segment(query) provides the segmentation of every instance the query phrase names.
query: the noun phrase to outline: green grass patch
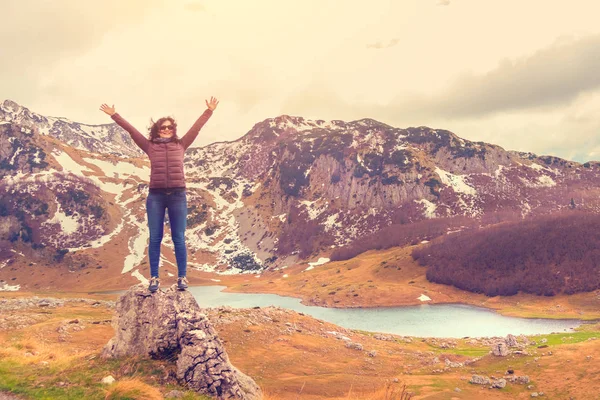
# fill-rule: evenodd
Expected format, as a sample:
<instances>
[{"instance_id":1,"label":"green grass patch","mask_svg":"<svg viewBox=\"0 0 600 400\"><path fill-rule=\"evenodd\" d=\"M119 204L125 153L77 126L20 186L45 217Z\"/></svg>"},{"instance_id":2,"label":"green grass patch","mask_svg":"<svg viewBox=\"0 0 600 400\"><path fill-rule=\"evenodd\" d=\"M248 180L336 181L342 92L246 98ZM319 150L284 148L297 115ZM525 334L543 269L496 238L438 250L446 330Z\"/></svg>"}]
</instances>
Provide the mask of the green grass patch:
<instances>
[{"instance_id":1,"label":"green grass patch","mask_svg":"<svg viewBox=\"0 0 600 400\"><path fill-rule=\"evenodd\" d=\"M553 334L541 335L530 336L529 339L537 342L536 347L540 345L556 346L566 344L571 344L583 342L593 337L600 339L600 332L591 330L585 330L581 331L578 331L566 333ZM546 339L548 341L545 343L541 343L542 339Z\"/></svg>"},{"instance_id":2,"label":"green grass patch","mask_svg":"<svg viewBox=\"0 0 600 400\"><path fill-rule=\"evenodd\" d=\"M107 386L100 383L102 378L109 375L118 376L123 367L129 366L128 373L121 374L119 379L134 377L151 385L156 386L150 378L154 376L162 376L165 372L159 368L161 362L148 359L117 359L88 361L84 358L76 359L68 363L52 362L47 366L26 364L10 359L0 358L0 390L11 392L15 394L37 399L60 400L77 400L81 399L100 400L105 398ZM185 393L184 399L191 400L208 400L212 398L189 391ZM159 387L163 393L173 390L180 390L185 392L183 388L174 386ZM61 386L61 382L67 385Z\"/></svg>"},{"instance_id":3,"label":"green grass patch","mask_svg":"<svg viewBox=\"0 0 600 400\"><path fill-rule=\"evenodd\" d=\"M435 347L432 346L431 350L436 354L449 354L460 355L469 357L473 358L480 357L484 356L488 354L490 350L488 347L466 347L448 348L444 349Z\"/></svg>"}]
</instances>

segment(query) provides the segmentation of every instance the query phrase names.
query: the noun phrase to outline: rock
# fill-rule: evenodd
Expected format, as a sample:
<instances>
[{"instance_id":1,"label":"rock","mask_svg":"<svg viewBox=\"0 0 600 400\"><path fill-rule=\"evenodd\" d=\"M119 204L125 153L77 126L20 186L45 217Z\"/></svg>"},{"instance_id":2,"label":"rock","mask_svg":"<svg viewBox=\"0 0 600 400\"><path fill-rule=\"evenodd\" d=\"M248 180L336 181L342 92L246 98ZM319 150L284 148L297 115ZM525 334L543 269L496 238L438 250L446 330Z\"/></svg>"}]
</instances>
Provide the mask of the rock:
<instances>
[{"instance_id":1,"label":"rock","mask_svg":"<svg viewBox=\"0 0 600 400\"><path fill-rule=\"evenodd\" d=\"M505 387L506 387L506 380L504 379L497 379L499 380L495 380L492 384L492 388L496 388L501 389Z\"/></svg>"},{"instance_id":2,"label":"rock","mask_svg":"<svg viewBox=\"0 0 600 400\"><path fill-rule=\"evenodd\" d=\"M348 348L358 350L363 350L363 348L362 344L358 343L350 342L346 342L345 346Z\"/></svg>"},{"instance_id":3,"label":"rock","mask_svg":"<svg viewBox=\"0 0 600 400\"><path fill-rule=\"evenodd\" d=\"M454 391L458 393L462 392L461 391L461 389L457 387L455 387Z\"/></svg>"},{"instance_id":4,"label":"rock","mask_svg":"<svg viewBox=\"0 0 600 400\"><path fill-rule=\"evenodd\" d=\"M102 385L103 384L109 385L115 382L115 378L111 375L104 377L101 381Z\"/></svg>"},{"instance_id":5,"label":"rock","mask_svg":"<svg viewBox=\"0 0 600 400\"><path fill-rule=\"evenodd\" d=\"M538 397L538 393L537 392L533 392L532 394L531 392L531 397Z\"/></svg>"},{"instance_id":6,"label":"rock","mask_svg":"<svg viewBox=\"0 0 600 400\"><path fill-rule=\"evenodd\" d=\"M453 362L448 359L445 359L445 363L446 367L453 368L458 368L463 366L463 364L458 362Z\"/></svg>"},{"instance_id":7,"label":"rock","mask_svg":"<svg viewBox=\"0 0 600 400\"><path fill-rule=\"evenodd\" d=\"M173 390L169 392L163 397L168 398L183 398L184 396L184 392L177 390Z\"/></svg>"},{"instance_id":8,"label":"rock","mask_svg":"<svg viewBox=\"0 0 600 400\"><path fill-rule=\"evenodd\" d=\"M490 385L491 383L490 379L486 377L478 375L473 375L469 383L473 384L484 385Z\"/></svg>"},{"instance_id":9,"label":"rock","mask_svg":"<svg viewBox=\"0 0 600 400\"><path fill-rule=\"evenodd\" d=\"M505 339L505 342L508 347L516 347L519 345L515 336L511 334L508 334Z\"/></svg>"},{"instance_id":10,"label":"rock","mask_svg":"<svg viewBox=\"0 0 600 400\"><path fill-rule=\"evenodd\" d=\"M368 356L372 357L376 357L377 353L377 351L376 350L372 350L368 352Z\"/></svg>"},{"instance_id":11,"label":"rock","mask_svg":"<svg viewBox=\"0 0 600 400\"><path fill-rule=\"evenodd\" d=\"M492 347L492 353L496 356L501 356L503 357L508 355L509 351L507 346L505 342L496 342Z\"/></svg>"},{"instance_id":12,"label":"rock","mask_svg":"<svg viewBox=\"0 0 600 400\"><path fill-rule=\"evenodd\" d=\"M521 376L512 375L504 377L509 381L509 382L519 384L527 384L531 381L530 380L529 376Z\"/></svg>"},{"instance_id":13,"label":"rock","mask_svg":"<svg viewBox=\"0 0 600 400\"><path fill-rule=\"evenodd\" d=\"M258 400L262 395L261 390L252 379L239 371L231 364L224 347L215 330L201 310L190 291L179 291L174 287L150 294L144 284L137 284L122 295L117 302L113 324L116 334L103 349L102 356L106 358L145 354L153 358L164 359L177 359L177 378L182 385L198 392L225 399Z\"/></svg>"}]
</instances>

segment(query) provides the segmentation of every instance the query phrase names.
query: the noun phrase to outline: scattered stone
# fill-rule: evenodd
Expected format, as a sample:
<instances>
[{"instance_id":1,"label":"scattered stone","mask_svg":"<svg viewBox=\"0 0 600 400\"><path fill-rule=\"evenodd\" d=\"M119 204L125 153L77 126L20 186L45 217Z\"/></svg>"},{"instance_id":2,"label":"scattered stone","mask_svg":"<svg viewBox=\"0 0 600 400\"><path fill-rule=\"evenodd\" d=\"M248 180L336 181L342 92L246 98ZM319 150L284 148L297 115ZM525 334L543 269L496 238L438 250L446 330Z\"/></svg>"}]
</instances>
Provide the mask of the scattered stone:
<instances>
[{"instance_id":1,"label":"scattered stone","mask_svg":"<svg viewBox=\"0 0 600 400\"><path fill-rule=\"evenodd\" d=\"M531 397L538 397L538 393L537 392L533 392L532 394L531 392Z\"/></svg>"},{"instance_id":2,"label":"scattered stone","mask_svg":"<svg viewBox=\"0 0 600 400\"><path fill-rule=\"evenodd\" d=\"M348 342L344 345L348 348L358 350L363 350L363 348L362 344L353 342Z\"/></svg>"},{"instance_id":3,"label":"scattered stone","mask_svg":"<svg viewBox=\"0 0 600 400\"><path fill-rule=\"evenodd\" d=\"M484 385L490 385L491 383L490 379L486 377L479 375L473 375L469 383L473 384Z\"/></svg>"},{"instance_id":4,"label":"scattered stone","mask_svg":"<svg viewBox=\"0 0 600 400\"><path fill-rule=\"evenodd\" d=\"M371 357L376 357L377 353L377 351L376 350L372 350L368 352L368 356Z\"/></svg>"},{"instance_id":5,"label":"scattered stone","mask_svg":"<svg viewBox=\"0 0 600 400\"><path fill-rule=\"evenodd\" d=\"M501 389L505 387L506 387L506 380L504 379L497 379L499 380L495 380L492 384L492 388L496 388Z\"/></svg>"},{"instance_id":6,"label":"scattered stone","mask_svg":"<svg viewBox=\"0 0 600 400\"><path fill-rule=\"evenodd\" d=\"M589 361L592 359L592 356L588 355L587 357L586 355L586 360Z\"/></svg>"},{"instance_id":7,"label":"scattered stone","mask_svg":"<svg viewBox=\"0 0 600 400\"><path fill-rule=\"evenodd\" d=\"M458 393L460 393L462 390L460 388L456 387L455 387L454 391Z\"/></svg>"},{"instance_id":8,"label":"scattered stone","mask_svg":"<svg viewBox=\"0 0 600 400\"><path fill-rule=\"evenodd\" d=\"M507 372L507 374L511 374L510 375L514 374L514 369L508 369Z\"/></svg>"},{"instance_id":9,"label":"scattered stone","mask_svg":"<svg viewBox=\"0 0 600 400\"><path fill-rule=\"evenodd\" d=\"M516 347L519 345L515 336L511 334L509 334L506 336L505 343L510 347Z\"/></svg>"},{"instance_id":10,"label":"scattered stone","mask_svg":"<svg viewBox=\"0 0 600 400\"><path fill-rule=\"evenodd\" d=\"M527 389L530 390L534 389L534 386L533 385L529 385L528 384Z\"/></svg>"},{"instance_id":11,"label":"scattered stone","mask_svg":"<svg viewBox=\"0 0 600 400\"><path fill-rule=\"evenodd\" d=\"M458 368L463 367L463 364L459 362L453 362L448 359L445 359L445 363L446 367L451 368Z\"/></svg>"},{"instance_id":12,"label":"scattered stone","mask_svg":"<svg viewBox=\"0 0 600 400\"><path fill-rule=\"evenodd\" d=\"M528 375L523 376L509 375L510 376L505 376L505 380L506 378L509 382L519 384L528 384L530 381L530 379Z\"/></svg>"},{"instance_id":13,"label":"scattered stone","mask_svg":"<svg viewBox=\"0 0 600 400\"><path fill-rule=\"evenodd\" d=\"M101 381L102 385L103 384L109 385L115 382L115 378L111 375L104 377Z\"/></svg>"}]
</instances>

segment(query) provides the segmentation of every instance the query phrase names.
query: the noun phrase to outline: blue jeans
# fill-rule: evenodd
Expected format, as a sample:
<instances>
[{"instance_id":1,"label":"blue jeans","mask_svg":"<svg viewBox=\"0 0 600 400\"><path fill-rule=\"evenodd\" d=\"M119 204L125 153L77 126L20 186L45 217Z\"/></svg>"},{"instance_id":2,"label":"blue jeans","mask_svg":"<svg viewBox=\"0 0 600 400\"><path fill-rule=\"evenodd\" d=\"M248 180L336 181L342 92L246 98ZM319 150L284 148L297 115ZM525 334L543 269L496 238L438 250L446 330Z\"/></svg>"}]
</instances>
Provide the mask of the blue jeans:
<instances>
[{"instance_id":1,"label":"blue jeans","mask_svg":"<svg viewBox=\"0 0 600 400\"><path fill-rule=\"evenodd\" d=\"M185 277L187 265L187 254L185 242L185 233L187 218L187 208L186 191L183 189L179 189L166 193L149 193L146 203L148 221L150 236L148 252L151 272L151 277L159 277L159 263L165 216L165 210L168 210L169 220L172 240L174 245L179 277Z\"/></svg>"}]
</instances>

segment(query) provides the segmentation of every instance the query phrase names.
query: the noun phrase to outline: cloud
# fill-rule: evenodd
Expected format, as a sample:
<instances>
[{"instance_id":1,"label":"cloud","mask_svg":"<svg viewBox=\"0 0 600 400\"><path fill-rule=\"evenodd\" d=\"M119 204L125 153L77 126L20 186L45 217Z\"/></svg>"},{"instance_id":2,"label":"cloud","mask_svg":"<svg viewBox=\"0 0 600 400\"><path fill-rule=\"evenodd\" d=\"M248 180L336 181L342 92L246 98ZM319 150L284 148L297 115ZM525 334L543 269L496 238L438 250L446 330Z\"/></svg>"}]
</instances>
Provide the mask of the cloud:
<instances>
[{"instance_id":1,"label":"cloud","mask_svg":"<svg viewBox=\"0 0 600 400\"><path fill-rule=\"evenodd\" d=\"M161 0L134 0L123 2L119 0L104 0L92 9L87 2L78 0L64 0L53 2L30 0L10 0L3 2L2 19L0 26L0 37L5 38L0 49L0 76L26 76L26 79L3 79L0 84L0 92L21 93L25 98L16 100L27 103L34 97L48 72L56 64L94 48L102 42L104 35L109 32L130 26L142 20L149 11L162 2Z\"/></svg>"},{"instance_id":2,"label":"cloud","mask_svg":"<svg viewBox=\"0 0 600 400\"><path fill-rule=\"evenodd\" d=\"M192 2L184 4L185 9L194 12L202 12L206 11L206 8L202 3L198 2Z\"/></svg>"},{"instance_id":3,"label":"cloud","mask_svg":"<svg viewBox=\"0 0 600 400\"><path fill-rule=\"evenodd\" d=\"M561 39L552 46L538 51L530 56L515 60L504 59L497 68L482 75L464 75L456 80L451 86L437 95L429 96L415 96L409 99L398 97L391 105L407 114L424 116L431 115L450 118L479 116L499 112L549 107L568 104L583 93L600 87L600 35L574 39Z\"/></svg>"},{"instance_id":4,"label":"cloud","mask_svg":"<svg viewBox=\"0 0 600 400\"><path fill-rule=\"evenodd\" d=\"M438 0L437 5L440 6L446 6L450 5L450 0Z\"/></svg>"},{"instance_id":5,"label":"cloud","mask_svg":"<svg viewBox=\"0 0 600 400\"><path fill-rule=\"evenodd\" d=\"M378 49L390 48L398 44L400 40L396 38L390 40L386 43L379 41L375 43L369 44L366 45L367 48Z\"/></svg>"}]
</instances>

